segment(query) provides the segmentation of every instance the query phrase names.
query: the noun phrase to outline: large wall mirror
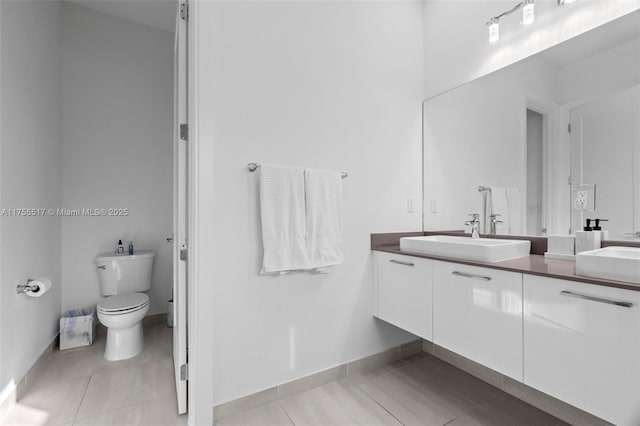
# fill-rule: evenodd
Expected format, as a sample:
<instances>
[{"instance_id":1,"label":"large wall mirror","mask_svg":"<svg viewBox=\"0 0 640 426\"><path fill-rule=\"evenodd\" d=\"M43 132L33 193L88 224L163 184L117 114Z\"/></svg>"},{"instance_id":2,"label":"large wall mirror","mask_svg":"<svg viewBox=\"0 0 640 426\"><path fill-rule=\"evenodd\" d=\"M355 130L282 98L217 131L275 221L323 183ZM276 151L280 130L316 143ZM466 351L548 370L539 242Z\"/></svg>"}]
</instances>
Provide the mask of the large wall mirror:
<instances>
[{"instance_id":1,"label":"large wall mirror","mask_svg":"<svg viewBox=\"0 0 640 426\"><path fill-rule=\"evenodd\" d=\"M493 213L496 234L534 235L567 234L581 228L587 218L608 219L603 228L610 231L610 239L629 238L630 233L640 231L640 11L636 11L510 66L429 99L423 103L424 118L424 231L462 229L469 213L481 213L482 232L490 233Z\"/></svg>"}]
</instances>

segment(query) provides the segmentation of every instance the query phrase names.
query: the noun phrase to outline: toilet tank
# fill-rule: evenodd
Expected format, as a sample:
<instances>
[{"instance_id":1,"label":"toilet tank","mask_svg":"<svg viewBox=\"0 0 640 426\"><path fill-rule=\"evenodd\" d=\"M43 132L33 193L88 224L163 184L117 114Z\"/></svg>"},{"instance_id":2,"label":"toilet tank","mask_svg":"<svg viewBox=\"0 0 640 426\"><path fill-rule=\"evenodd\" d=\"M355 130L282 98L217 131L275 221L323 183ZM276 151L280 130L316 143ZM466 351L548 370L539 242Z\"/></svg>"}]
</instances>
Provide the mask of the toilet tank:
<instances>
[{"instance_id":1,"label":"toilet tank","mask_svg":"<svg viewBox=\"0 0 640 426\"><path fill-rule=\"evenodd\" d=\"M142 292L151 289L151 277L153 261L155 256L155 251L139 251L132 255L116 255L112 253L104 253L96 256L95 261L99 277L100 287L100 291L103 296L107 296L130 292Z\"/></svg>"}]
</instances>

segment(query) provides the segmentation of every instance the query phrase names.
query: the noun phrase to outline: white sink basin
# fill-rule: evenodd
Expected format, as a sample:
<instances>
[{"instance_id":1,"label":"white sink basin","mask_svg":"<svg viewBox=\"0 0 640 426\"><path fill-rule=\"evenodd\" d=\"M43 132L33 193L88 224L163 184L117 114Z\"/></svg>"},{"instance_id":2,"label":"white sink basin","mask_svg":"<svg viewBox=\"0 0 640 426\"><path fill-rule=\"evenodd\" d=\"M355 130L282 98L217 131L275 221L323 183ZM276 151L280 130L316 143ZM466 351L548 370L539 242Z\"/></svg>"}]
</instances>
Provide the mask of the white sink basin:
<instances>
[{"instance_id":1,"label":"white sink basin","mask_svg":"<svg viewBox=\"0 0 640 426\"><path fill-rule=\"evenodd\" d=\"M485 238L473 239L469 237L436 235L438 236L406 237L400 239L400 249L404 251L416 252L438 256L467 260L486 262L496 262L528 256L530 252L531 241L527 240L516 240L494 239Z\"/></svg>"},{"instance_id":2,"label":"white sink basin","mask_svg":"<svg viewBox=\"0 0 640 426\"><path fill-rule=\"evenodd\" d=\"M622 247L613 246L584 252L576 254L576 274L579 275L607 279L640 283L640 248L632 247Z\"/></svg>"}]
</instances>

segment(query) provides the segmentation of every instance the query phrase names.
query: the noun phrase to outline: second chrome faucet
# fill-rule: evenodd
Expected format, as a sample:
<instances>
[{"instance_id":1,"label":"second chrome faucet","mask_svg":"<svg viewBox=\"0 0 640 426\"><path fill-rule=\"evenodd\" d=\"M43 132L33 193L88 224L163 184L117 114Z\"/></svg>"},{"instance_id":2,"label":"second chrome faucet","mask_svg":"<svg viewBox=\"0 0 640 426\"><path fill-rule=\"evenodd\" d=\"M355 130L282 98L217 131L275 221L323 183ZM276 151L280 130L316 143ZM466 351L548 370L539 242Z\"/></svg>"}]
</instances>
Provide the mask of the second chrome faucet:
<instances>
[{"instance_id":1,"label":"second chrome faucet","mask_svg":"<svg viewBox=\"0 0 640 426\"><path fill-rule=\"evenodd\" d=\"M470 215L472 219L465 222L465 225L471 226L472 227L471 232L471 236L474 240L480 238L479 228L480 224L480 219L479 221L480 216L477 212L472 214L468 214Z\"/></svg>"}]
</instances>

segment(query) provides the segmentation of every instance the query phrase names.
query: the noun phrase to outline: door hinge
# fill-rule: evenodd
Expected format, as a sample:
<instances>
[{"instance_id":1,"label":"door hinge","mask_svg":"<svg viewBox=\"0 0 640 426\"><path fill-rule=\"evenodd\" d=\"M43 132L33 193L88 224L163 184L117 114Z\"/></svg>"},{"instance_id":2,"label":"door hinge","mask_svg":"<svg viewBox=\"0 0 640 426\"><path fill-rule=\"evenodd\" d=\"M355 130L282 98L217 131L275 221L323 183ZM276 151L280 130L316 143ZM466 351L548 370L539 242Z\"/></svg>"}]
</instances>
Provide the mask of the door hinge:
<instances>
[{"instance_id":1,"label":"door hinge","mask_svg":"<svg viewBox=\"0 0 640 426\"><path fill-rule=\"evenodd\" d=\"M568 184L571 185L572 185L572 177L570 174L568 177Z\"/></svg>"},{"instance_id":2,"label":"door hinge","mask_svg":"<svg viewBox=\"0 0 640 426\"><path fill-rule=\"evenodd\" d=\"M188 124L180 124L179 127L179 134L180 140L184 141L188 141Z\"/></svg>"},{"instance_id":3,"label":"door hinge","mask_svg":"<svg viewBox=\"0 0 640 426\"><path fill-rule=\"evenodd\" d=\"M188 364L184 364L180 365L180 379L181 381L185 381L189 379L188 374Z\"/></svg>"},{"instance_id":4,"label":"door hinge","mask_svg":"<svg viewBox=\"0 0 640 426\"><path fill-rule=\"evenodd\" d=\"M572 131L572 127L570 122L567 126L568 133L571 133Z\"/></svg>"},{"instance_id":5,"label":"door hinge","mask_svg":"<svg viewBox=\"0 0 640 426\"><path fill-rule=\"evenodd\" d=\"M180 3L180 18L188 22L189 20L189 7L187 3L186 2L184 3Z\"/></svg>"},{"instance_id":6,"label":"door hinge","mask_svg":"<svg viewBox=\"0 0 640 426\"><path fill-rule=\"evenodd\" d=\"M188 248L186 245L182 245L179 252L179 259L182 261L186 261L188 258Z\"/></svg>"}]
</instances>

